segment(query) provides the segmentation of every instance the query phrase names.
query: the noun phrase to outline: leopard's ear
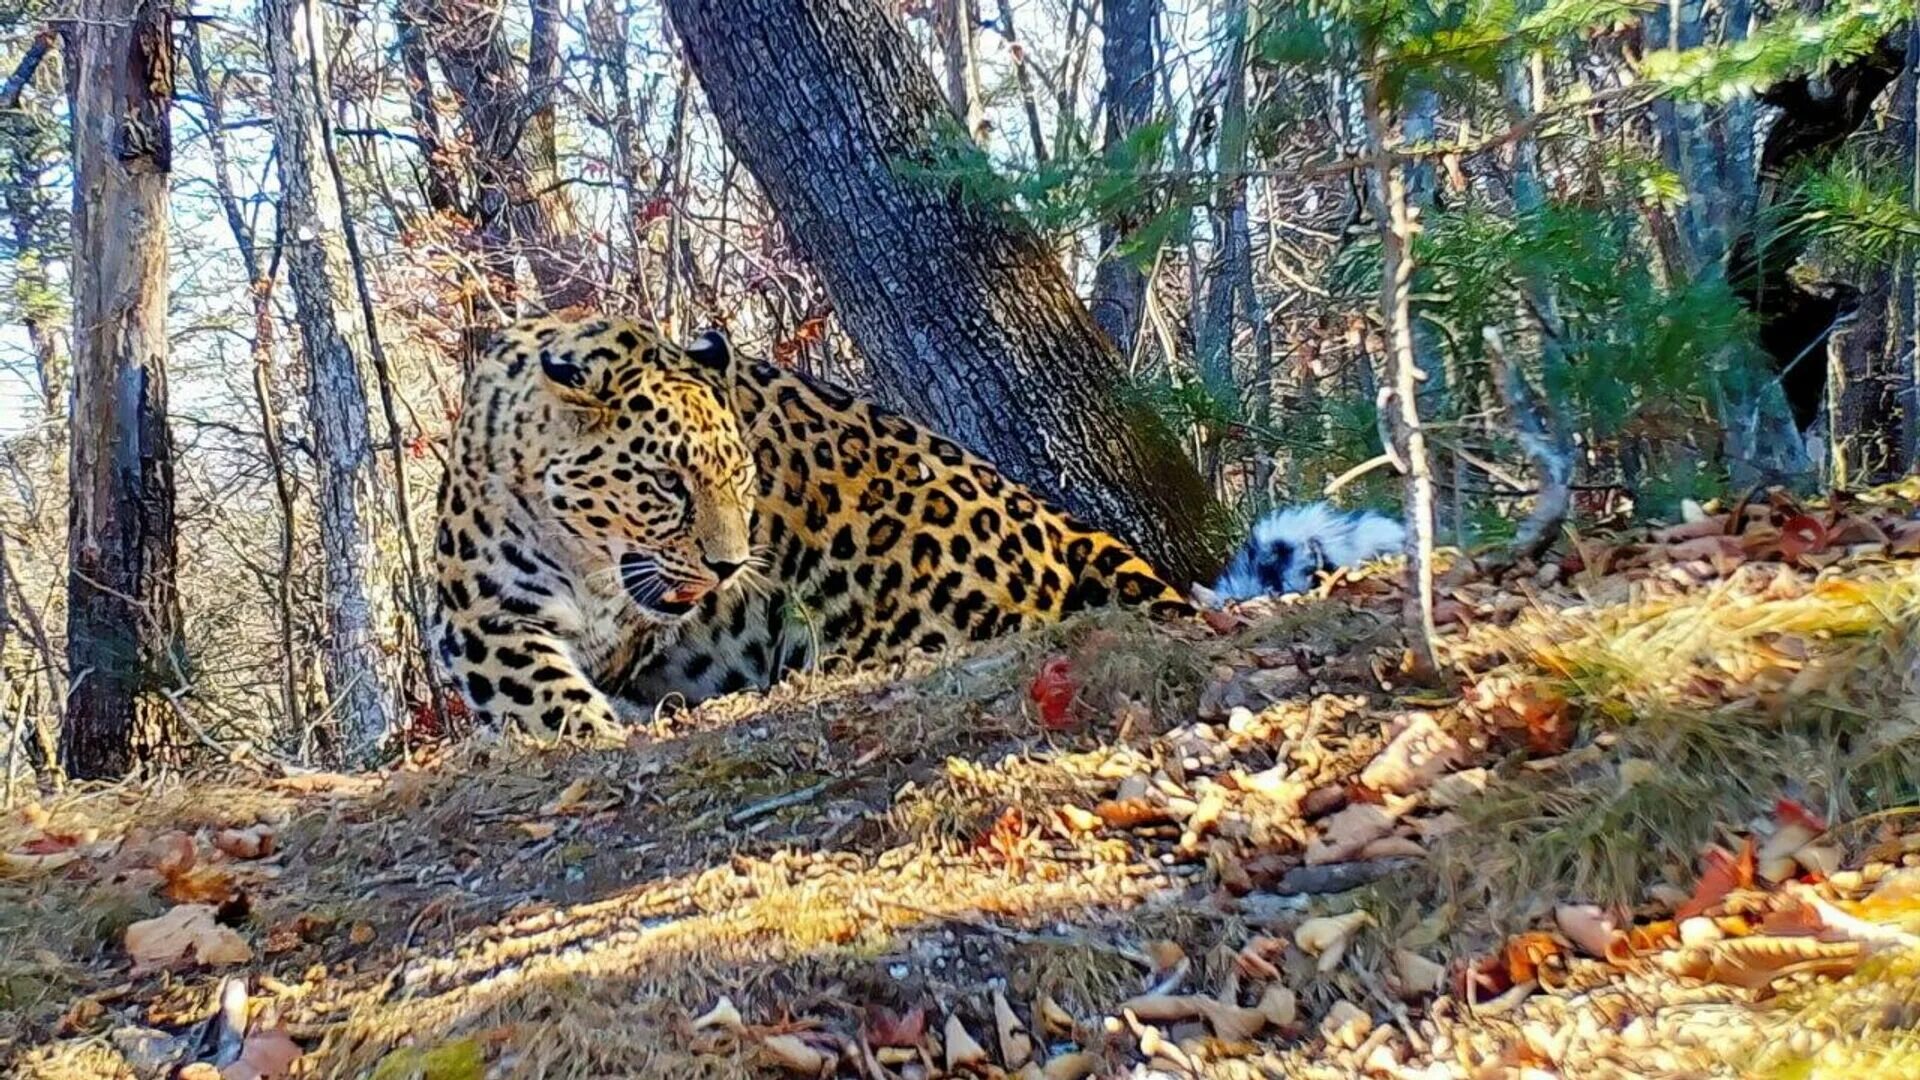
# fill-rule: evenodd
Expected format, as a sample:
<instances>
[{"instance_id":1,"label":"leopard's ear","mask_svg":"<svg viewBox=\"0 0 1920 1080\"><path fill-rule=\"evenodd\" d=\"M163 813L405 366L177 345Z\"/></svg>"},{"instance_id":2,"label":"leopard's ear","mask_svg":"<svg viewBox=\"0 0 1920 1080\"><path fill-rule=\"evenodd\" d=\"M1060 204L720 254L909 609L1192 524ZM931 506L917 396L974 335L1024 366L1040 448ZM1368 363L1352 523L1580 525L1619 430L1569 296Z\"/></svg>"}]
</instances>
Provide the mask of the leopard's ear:
<instances>
[{"instance_id":1,"label":"leopard's ear","mask_svg":"<svg viewBox=\"0 0 1920 1080\"><path fill-rule=\"evenodd\" d=\"M733 360L733 351L729 340L723 330L715 328L702 332L686 348L687 356L698 365L716 373L724 375L730 372Z\"/></svg>"},{"instance_id":2,"label":"leopard's ear","mask_svg":"<svg viewBox=\"0 0 1920 1080\"><path fill-rule=\"evenodd\" d=\"M733 344L720 329L711 329L687 343L687 358L700 373L720 387L733 377Z\"/></svg>"}]
</instances>

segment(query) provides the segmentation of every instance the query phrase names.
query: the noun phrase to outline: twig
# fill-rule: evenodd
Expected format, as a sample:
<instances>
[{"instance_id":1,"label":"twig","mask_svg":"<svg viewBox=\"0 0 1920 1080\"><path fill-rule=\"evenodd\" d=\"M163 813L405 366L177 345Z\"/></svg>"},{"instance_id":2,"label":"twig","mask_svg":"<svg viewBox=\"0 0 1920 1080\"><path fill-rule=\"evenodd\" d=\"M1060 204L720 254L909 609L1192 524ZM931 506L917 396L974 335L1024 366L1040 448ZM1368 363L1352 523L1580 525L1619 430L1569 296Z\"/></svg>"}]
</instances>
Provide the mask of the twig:
<instances>
[{"instance_id":1,"label":"twig","mask_svg":"<svg viewBox=\"0 0 1920 1080\"><path fill-rule=\"evenodd\" d=\"M1330 498L1347 485L1365 475L1382 467L1395 464L1394 455L1387 453L1382 453L1347 470L1327 483L1322 494Z\"/></svg>"},{"instance_id":2,"label":"twig","mask_svg":"<svg viewBox=\"0 0 1920 1080\"><path fill-rule=\"evenodd\" d=\"M1412 858L1385 858L1353 862L1297 867L1284 873L1274 887L1274 891L1283 894L1328 894L1345 892L1383 879L1414 863Z\"/></svg>"},{"instance_id":3,"label":"twig","mask_svg":"<svg viewBox=\"0 0 1920 1080\"><path fill-rule=\"evenodd\" d=\"M834 788L842 786L850 782L849 778L840 777L830 779L753 804L730 815L725 819L727 826L735 828L788 808L806 803Z\"/></svg>"},{"instance_id":4,"label":"twig","mask_svg":"<svg viewBox=\"0 0 1920 1080\"><path fill-rule=\"evenodd\" d=\"M1086 948L1116 956L1151 972L1155 967L1153 960L1139 950L1090 938L1032 933L998 925L985 919L957 913L944 913L892 898L880 898L881 903L915 913L937 922L956 923L1018 944L1073 948Z\"/></svg>"}]
</instances>

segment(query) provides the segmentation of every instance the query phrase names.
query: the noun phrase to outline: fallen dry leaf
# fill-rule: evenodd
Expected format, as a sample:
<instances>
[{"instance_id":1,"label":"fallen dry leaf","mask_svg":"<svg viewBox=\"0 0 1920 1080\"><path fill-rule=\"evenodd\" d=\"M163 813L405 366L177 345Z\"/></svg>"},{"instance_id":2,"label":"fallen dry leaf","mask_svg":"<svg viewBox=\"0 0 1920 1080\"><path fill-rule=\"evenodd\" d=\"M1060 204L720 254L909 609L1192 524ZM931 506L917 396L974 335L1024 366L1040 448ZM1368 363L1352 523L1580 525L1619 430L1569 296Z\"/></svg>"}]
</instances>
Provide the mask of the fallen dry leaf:
<instances>
[{"instance_id":1,"label":"fallen dry leaf","mask_svg":"<svg viewBox=\"0 0 1920 1080\"><path fill-rule=\"evenodd\" d=\"M1325 974L1337 967L1353 935L1361 928L1371 922L1371 917L1365 910L1358 910L1342 915L1321 917L1306 920L1295 929L1294 938L1296 945L1309 954L1318 958L1318 970Z\"/></svg>"},{"instance_id":2,"label":"fallen dry leaf","mask_svg":"<svg viewBox=\"0 0 1920 1080\"><path fill-rule=\"evenodd\" d=\"M182 904L155 918L132 923L125 932L125 949L132 958L134 974L194 964L215 967L248 962L252 956L251 949L238 933L215 922L215 907L203 904Z\"/></svg>"},{"instance_id":3,"label":"fallen dry leaf","mask_svg":"<svg viewBox=\"0 0 1920 1080\"><path fill-rule=\"evenodd\" d=\"M898 1016L887 1009L876 1007L869 1011L866 1027L867 1042L876 1047L916 1048L921 1045L926 1035L926 1009L922 1006L917 1006Z\"/></svg>"},{"instance_id":4,"label":"fallen dry leaf","mask_svg":"<svg viewBox=\"0 0 1920 1080\"><path fill-rule=\"evenodd\" d=\"M1394 970L1398 980L1398 991L1402 997L1411 998L1423 997L1438 994L1445 983L1446 970L1444 966L1413 951L1401 948L1393 951Z\"/></svg>"},{"instance_id":5,"label":"fallen dry leaf","mask_svg":"<svg viewBox=\"0 0 1920 1080\"><path fill-rule=\"evenodd\" d=\"M1703 867L1700 879L1688 900L1674 912L1675 920L1679 921L1704 912L1718 904L1735 888L1751 888L1756 878L1756 850L1750 836L1744 843L1737 857L1716 846L1708 848L1702 857Z\"/></svg>"},{"instance_id":6,"label":"fallen dry leaf","mask_svg":"<svg viewBox=\"0 0 1920 1080\"><path fill-rule=\"evenodd\" d=\"M712 1008L691 1022L693 1029L697 1031L710 1027L716 1027L737 1034L745 1030L745 1026L740 1013L729 997L721 996Z\"/></svg>"},{"instance_id":7,"label":"fallen dry leaf","mask_svg":"<svg viewBox=\"0 0 1920 1080\"><path fill-rule=\"evenodd\" d=\"M72 849L43 854L0 852L0 876L23 876L36 873L45 873L62 868L78 860L80 855Z\"/></svg>"},{"instance_id":8,"label":"fallen dry leaf","mask_svg":"<svg viewBox=\"0 0 1920 1080\"><path fill-rule=\"evenodd\" d=\"M181 873L166 875L161 894L168 900L182 904L209 904L217 906L232 900L240 891L232 873L216 866L194 868Z\"/></svg>"},{"instance_id":9,"label":"fallen dry leaf","mask_svg":"<svg viewBox=\"0 0 1920 1080\"><path fill-rule=\"evenodd\" d=\"M816 1077L825 1075L837 1060L838 1055L819 1048L797 1035L789 1034L770 1035L762 1040L762 1049L775 1065L790 1072Z\"/></svg>"},{"instance_id":10,"label":"fallen dry leaf","mask_svg":"<svg viewBox=\"0 0 1920 1080\"><path fill-rule=\"evenodd\" d=\"M1614 955L1616 942L1621 935L1614 921L1599 906L1587 904L1561 904L1554 910L1557 928L1581 951L1594 958L1608 958Z\"/></svg>"},{"instance_id":11,"label":"fallen dry leaf","mask_svg":"<svg viewBox=\"0 0 1920 1080\"><path fill-rule=\"evenodd\" d=\"M1388 745L1363 769L1360 778L1363 785L1374 790L1404 795L1427 788L1457 762L1463 750L1457 739L1441 729L1431 714L1420 712L1404 718Z\"/></svg>"},{"instance_id":12,"label":"fallen dry leaf","mask_svg":"<svg viewBox=\"0 0 1920 1080\"><path fill-rule=\"evenodd\" d=\"M1357 856L1368 844L1389 834L1395 826L1395 817L1378 805L1359 802L1328 816L1319 823L1319 834L1303 856L1308 866L1347 861Z\"/></svg>"},{"instance_id":13,"label":"fallen dry leaf","mask_svg":"<svg viewBox=\"0 0 1920 1080\"><path fill-rule=\"evenodd\" d=\"M239 1059L220 1068L219 1075L223 1080L268 1080L287 1075L305 1051L283 1031L275 1029L247 1035Z\"/></svg>"},{"instance_id":14,"label":"fallen dry leaf","mask_svg":"<svg viewBox=\"0 0 1920 1080\"><path fill-rule=\"evenodd\" d=\"M1024 1025L1013 1011L1004 994L996 989L993 994L993 1003L997 1032L1003 1067L1010 1069L1018 1069L1027 1064L1032 1054L1032 1041Z\"/></svg>"},{"instance_id":15,"label":"fallen dry leaf","mask_svg":"<svg viewBox=\"0 0 1920 1080\"><path fill-rule=\"evenodd\" d=\"M984 1065L987 1060L987 1052L970 1034L957 1014L949 1014L943 1032L946 1070L950 1073L960 1069L973 1069Z\"/></svg>"},{"instance_id":16,"label":"fallen dry leaf","mask_svg":"<svg viewBox=\"0 0 1920 1080\"><path fill-rule=\"evenodd\" d=\"M1854 972L1869 954L1865 945L1857 941L1824 942L1805 936L1781 937L1757 936L1718 941L1707 945L1676 950L1662 961L1673 974L1759 991L1788 975L1810 973L1825 977L1837 977Z\"/></svg>"},{"instance_id":17,"label":"fallen dry leaf","mask_svg":"<svg viewBox=\"0 0 1920 1080\"><path fill-rule=\"evenodd\" d=\"M233 858L247 860L263 858L272 855L276 847L276 834L272 828L264 824L258 824L244 829L223 829L214 835L213 844L219 851Z\"/></svg>"}]
</instances>

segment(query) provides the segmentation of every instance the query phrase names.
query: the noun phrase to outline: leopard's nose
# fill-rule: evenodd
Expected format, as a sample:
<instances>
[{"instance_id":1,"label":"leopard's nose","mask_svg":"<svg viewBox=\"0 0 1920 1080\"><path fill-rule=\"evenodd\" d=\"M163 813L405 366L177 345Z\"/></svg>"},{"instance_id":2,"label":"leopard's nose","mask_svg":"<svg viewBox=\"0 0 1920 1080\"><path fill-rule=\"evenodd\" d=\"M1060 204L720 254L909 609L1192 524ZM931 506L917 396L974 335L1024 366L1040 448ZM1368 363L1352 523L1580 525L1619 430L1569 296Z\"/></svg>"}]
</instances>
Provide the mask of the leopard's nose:
<instances>
[{"instance_id":1,"label":"leopard's nose","mask_svg":"<svg viewBox=\"0 0 1920 1080\"><path fill-rule=\"evenodd\" d=\"M742 569L745 564L741 561L728 561L706 558L702 560L705 565L715 576L718 582L723 585Z\"/></svg>"}]
</instances>

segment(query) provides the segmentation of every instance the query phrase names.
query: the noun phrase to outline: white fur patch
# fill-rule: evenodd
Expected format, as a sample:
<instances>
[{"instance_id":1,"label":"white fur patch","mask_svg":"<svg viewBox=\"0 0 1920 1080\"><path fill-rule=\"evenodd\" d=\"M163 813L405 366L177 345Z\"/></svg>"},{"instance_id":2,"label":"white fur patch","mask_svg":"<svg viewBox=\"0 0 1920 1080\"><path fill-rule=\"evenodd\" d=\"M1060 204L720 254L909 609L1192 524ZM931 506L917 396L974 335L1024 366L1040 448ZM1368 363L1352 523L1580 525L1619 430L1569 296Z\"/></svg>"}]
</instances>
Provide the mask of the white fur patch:
<instances>
[{"instance_id":1,"label":"white fur patch","mask_svg":"<svg viewBox=\"0 0 1920 1080\"><path fill-rule=\"evenodd\" d=\"M1304 592L1311 586L1315 571L1349 567L1402 550L1406 533L1401 523L1373 511L1341 511L1321 502L1273 511L1256 523L1249 538L1222 573L1212 590L1222 600L1246 600L1262 596Z\"/></svg>"}]
</instances>

